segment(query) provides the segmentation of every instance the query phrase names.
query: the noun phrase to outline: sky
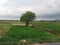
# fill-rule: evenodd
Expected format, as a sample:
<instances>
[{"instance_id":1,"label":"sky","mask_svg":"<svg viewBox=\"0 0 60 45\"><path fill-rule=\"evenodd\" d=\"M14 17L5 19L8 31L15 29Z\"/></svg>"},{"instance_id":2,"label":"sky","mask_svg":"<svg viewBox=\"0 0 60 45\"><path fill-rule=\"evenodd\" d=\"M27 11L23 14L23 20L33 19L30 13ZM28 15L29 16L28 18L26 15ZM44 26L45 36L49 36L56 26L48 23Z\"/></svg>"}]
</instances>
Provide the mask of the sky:
<instances>
[{"instance_id":1,"label":"sky","mask_svg":"<svg viewBox=\"0 0 60 45\"><path fill-rule=\"evenodd\" d=\"M42 20L46 19L47 20L51 20L60 19L60 0L0 0L0 19L3 20L19 20L22 14L27 11L31 11L35 13L36 15L36 19L38 20Z\"/></svg>"}]
</instances>

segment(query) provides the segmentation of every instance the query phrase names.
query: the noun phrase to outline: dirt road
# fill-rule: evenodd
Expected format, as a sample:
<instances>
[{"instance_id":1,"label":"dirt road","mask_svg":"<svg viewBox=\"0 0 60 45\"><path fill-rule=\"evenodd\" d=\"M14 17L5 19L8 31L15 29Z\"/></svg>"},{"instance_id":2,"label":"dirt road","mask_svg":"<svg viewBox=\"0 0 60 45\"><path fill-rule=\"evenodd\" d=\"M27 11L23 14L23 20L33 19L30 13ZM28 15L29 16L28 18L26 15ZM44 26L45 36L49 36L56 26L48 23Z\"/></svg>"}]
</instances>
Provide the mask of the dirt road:
<instances>
[{"instance_id":1,"label":"dirt road","mask_svg":"<svg viewBox=\"0 0 60 45\"><path fill-rule=\"evenodd\" d=\"M31 45L60 45L60 43L45 43L41 44L37 43L35 44L28 44Z\"/></svg>"}]
</instances>

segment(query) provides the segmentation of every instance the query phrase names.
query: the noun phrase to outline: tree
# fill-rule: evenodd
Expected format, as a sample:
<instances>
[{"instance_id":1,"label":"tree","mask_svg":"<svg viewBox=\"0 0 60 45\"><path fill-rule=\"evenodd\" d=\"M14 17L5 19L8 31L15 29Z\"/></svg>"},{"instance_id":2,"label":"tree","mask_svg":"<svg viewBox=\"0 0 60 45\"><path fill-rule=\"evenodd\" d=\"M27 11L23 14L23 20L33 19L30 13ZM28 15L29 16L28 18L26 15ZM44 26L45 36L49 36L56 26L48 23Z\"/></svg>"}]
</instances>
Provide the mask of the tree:
<instances>
[{"instance_id":1,"label":"tree","mask_svg":"<svg viewBox=\"0 0 60 45\"><path fill-rule=\"evenodd\" d=\"M25 12L27 13L23 13L20 19L21 21L26 23L26 26L28 26L30 21L33 21L34 20L36 16L34 15L36 14L30 11Z\"/></svg>"}]
</instances>

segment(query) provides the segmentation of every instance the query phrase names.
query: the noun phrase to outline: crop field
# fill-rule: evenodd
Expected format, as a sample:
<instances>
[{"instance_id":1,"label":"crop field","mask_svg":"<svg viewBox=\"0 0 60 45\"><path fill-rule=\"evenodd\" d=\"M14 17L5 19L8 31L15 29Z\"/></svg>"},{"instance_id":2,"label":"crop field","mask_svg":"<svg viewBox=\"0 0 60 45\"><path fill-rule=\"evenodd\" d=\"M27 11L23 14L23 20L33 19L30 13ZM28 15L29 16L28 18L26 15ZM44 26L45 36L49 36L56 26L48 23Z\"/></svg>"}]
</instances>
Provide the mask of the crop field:
<instances>
[{"instance_id":1,"label":"crop field","mask_svg":"<svg viewBox=\"0 0 60 45\"><path fill-rule=\"evenodd\" d=\"M58 35L60 35L60 22L33 22L32 24L35 26L45 30L46 31L48 31Z\"/></svg>"},{"instance_id":2,"label":"crop field","mask_svg":"<svg viewBox=\"0 0 60 45\"><path fill-rule=\"evenodd\" d=\"M15 22L17 23L13 22L14 23L11 22L10 24L10 20L9 22L0 22L0 31L1 29L0 37L1 35L0 40L0 45L6 45L4 44L9 45L17 45L18 42L21 42L19 41L24 39L27 40L28 43L37 43L35 42L42 43L47 43L56 42L60 42L60 22L32 22L31 25L33 26L28 26L28 27L20 25L17 25L18 24L20 24L20 22ZM17 24L15 25L13 25L13 24Z\"/></svg>"}]
</instances>

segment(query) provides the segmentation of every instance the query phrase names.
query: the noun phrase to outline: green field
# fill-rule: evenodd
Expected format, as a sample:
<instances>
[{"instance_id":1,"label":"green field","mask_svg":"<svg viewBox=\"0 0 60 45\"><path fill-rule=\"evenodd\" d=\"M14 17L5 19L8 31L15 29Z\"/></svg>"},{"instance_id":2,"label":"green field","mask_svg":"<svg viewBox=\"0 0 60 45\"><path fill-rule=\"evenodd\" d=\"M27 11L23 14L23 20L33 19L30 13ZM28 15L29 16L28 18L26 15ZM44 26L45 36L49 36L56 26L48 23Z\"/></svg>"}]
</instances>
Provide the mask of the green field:
<instances>
[{"instance_id":1,"label":"green field","mask_svg":"<svg viewBox=\"0 0 60 45\"><path fill-rule=\"evenodd\" d=\"M11 23L13 22L9 23L11 22L2 22L4 23L0 22L0 30L2 30L3 35L0 39L0 44L2 45L1 41L2 42L4 42L6 44L7 41L7 45L14 45L11 43L15 43L14 44L19 42L19 41L24 39L28 41L26 42L33 43L37 42L40 43L47 43L56 42L60 42L60 22L34 22L30 23L34 26L29 26L27 27L19 25L14 25L12 24L17 24L17 22L15 23L16 22ZM20 24L19 22L18 24ZM1 34L0 33L0 35L1 35ZM3 43L3 45L4 45L4 44Z\"/></svg>"},{"instance_id":2,"label":"green field","mask_svg":"<svg viewBox=\"0 0 60 45\"><path fill-rule=\"evenodd\" d=\"M45 29L43 30L48 31L58 35L60 35L60 22L33 22L32 24L35 26L40 28L41 29Z\"/></svg>"}]
</instances>

